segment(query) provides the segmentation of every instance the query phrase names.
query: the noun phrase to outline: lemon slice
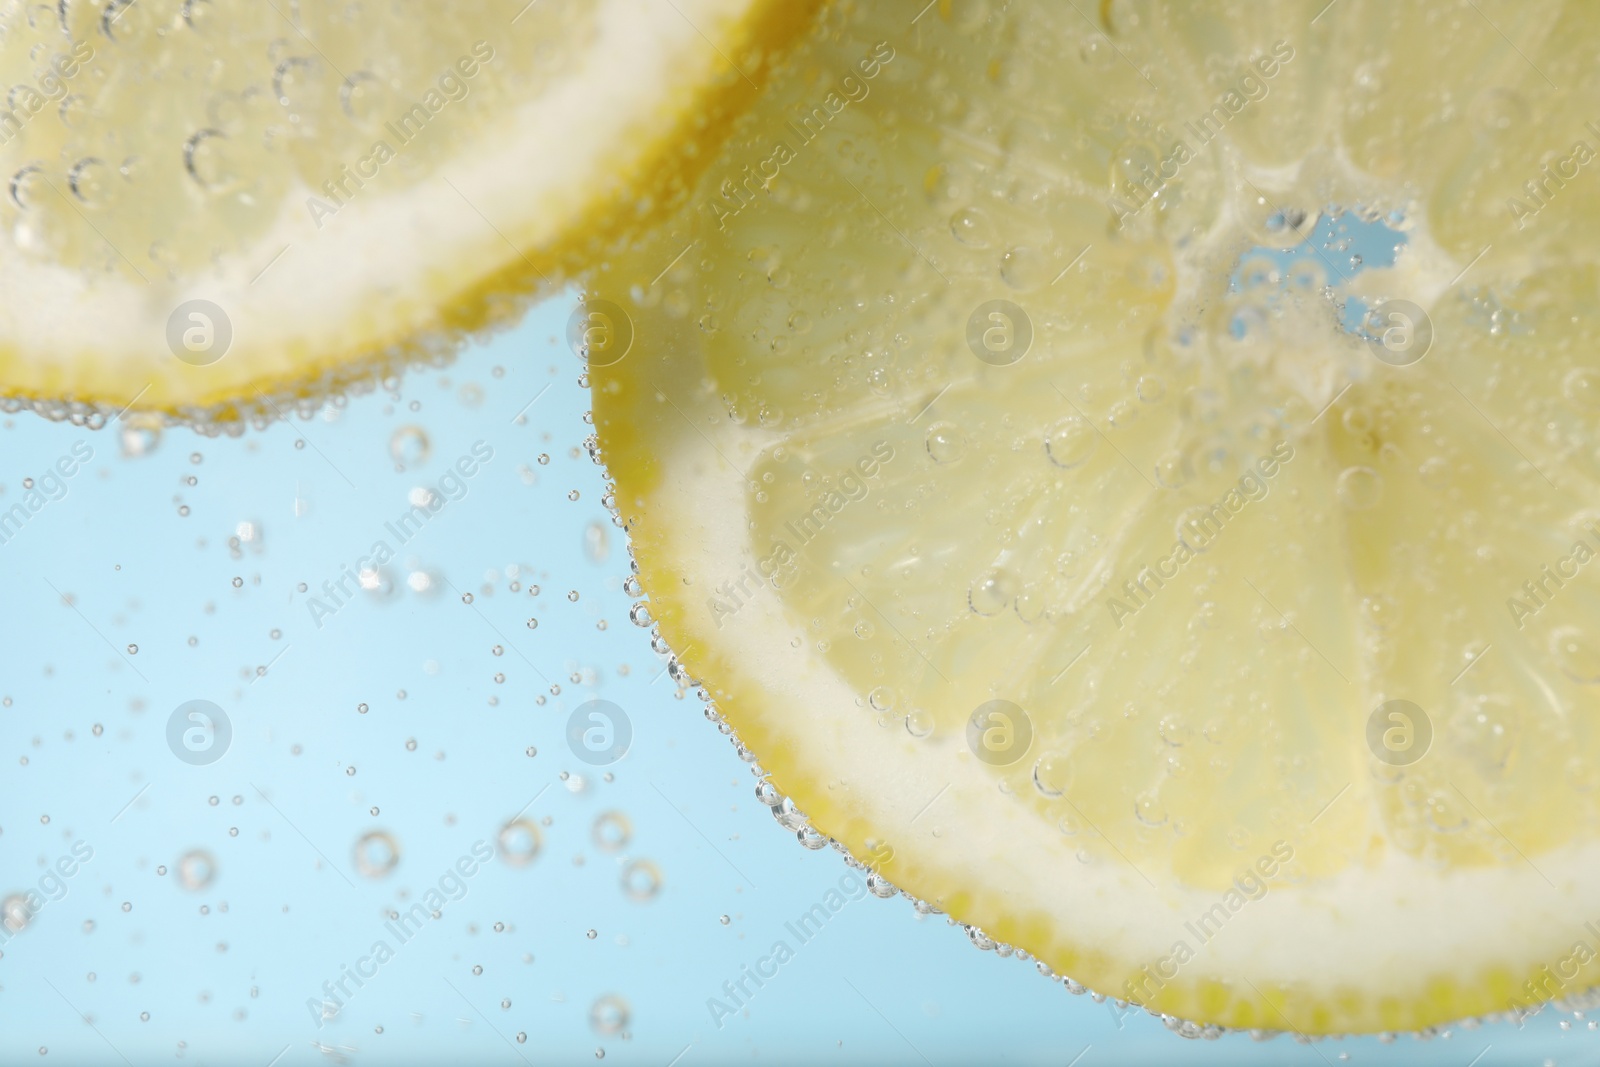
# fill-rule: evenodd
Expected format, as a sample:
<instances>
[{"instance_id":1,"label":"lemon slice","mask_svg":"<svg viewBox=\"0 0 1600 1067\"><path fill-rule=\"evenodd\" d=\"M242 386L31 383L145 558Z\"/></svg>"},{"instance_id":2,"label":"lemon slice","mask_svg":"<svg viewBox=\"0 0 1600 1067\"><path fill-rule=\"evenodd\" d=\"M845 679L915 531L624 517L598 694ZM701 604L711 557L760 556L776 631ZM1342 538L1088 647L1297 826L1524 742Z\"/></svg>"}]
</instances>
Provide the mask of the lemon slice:
<instances>
[{"instance_id":1,"label":"lemon slice","mask_svg":"<svg viewBox=\"0 0 1600 1067\"><path fill-rule=\"evenodd\" d=\"M137 408L229 421L448 353L464 334L508 320L539 288L561 280L681 194L738 108L754 95L775 51L809 16L813 5L747 0L509 0L485 4L394 3L377 7L208 0L114 0L100 4L15 4L0 20L9 96L0 117L0 282L8 296L0 340L0 396L62 414Z\"/></svg>"},{"instance_id":2,"label":"lemon slice","mask_svg":"<svg viewBox=\"0 0 1600 1067\"><path fill-rule=\"evenodd\" d=\"M589 338L598 444L629 528L651 621L766 777L759 792L809 845L835 840L890 885L963 922L979 947L1024 951L1074 984L1160 1012L1189 1035L1220 1026L1313 1034L1416 1030L1459 1018L1523 1012L1600 984L1600 551L1596 241L1600 212L1594 8L1580 4L1148 3L938 3L837 5L781 68L669 225L594 273L590 312L613 327Z\"/></svg>"}]
</instances>

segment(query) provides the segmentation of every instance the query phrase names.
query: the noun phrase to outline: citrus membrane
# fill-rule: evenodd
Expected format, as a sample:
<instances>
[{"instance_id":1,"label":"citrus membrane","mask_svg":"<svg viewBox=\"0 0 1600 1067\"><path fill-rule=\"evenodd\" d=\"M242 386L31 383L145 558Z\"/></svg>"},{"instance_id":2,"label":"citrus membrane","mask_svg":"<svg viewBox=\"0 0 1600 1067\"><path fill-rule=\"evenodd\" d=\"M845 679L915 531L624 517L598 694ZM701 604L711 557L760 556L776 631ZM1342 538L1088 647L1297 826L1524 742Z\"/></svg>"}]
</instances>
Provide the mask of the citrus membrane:
<instances>
[{"instance_id":1,"label":"citrus membrane","mask_svg":"<svg viewBox=\"0 0 1600 1067\"><path fill-rule=\"evenodd\" d=\"M679 196L734 112L754 95L776 51L809 16L812 5L749 0L501 0L485 4L290 5L229 0L115 0L102 4L12 4L0 16L8 97L0 116L0 282L9 297L0 327L0 398L62 415L138 409L229 423L405 365L444 357L465 334L510 319L534 292L557 283Z\"/></svg>"},{"instance_id":2,"label":"citrus membrane","mask_svg":"<svg viewBox=\"0 0 1600 1067\"><path fill-rule=\"evenodd\" d=\"M1600 985L1600 545L1597 334L1600 139L1593 7L1559 3L991 3L939 0L930 4L834 3L738 125L673 218L593 271L586 300L597 437L647 596L635 614L674 651L676 676L699 681L762 779L758 794L810 845L838 842L875 878L964 923L978 946L1028 953L1048 974L1165 1015L1190 1035L1231 1027L1312 1034L1417 1030L1465 1017L1521 1014Z\"/></svg>"}]
</instances>

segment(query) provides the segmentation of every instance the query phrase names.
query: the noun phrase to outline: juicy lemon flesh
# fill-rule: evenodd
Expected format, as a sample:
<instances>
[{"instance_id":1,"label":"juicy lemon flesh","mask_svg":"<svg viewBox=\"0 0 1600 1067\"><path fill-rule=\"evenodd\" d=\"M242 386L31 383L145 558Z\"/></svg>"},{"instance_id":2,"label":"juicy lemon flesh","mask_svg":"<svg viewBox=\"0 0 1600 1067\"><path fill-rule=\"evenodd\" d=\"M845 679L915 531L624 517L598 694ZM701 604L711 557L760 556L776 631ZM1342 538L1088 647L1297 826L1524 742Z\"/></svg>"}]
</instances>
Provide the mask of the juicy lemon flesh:
<instances>
[{"instance_id":1,"label":"juicy lemon flesh","mask_svg":"<svg viewBox=\"0 0 1600 1067\"><path fill-rule=\"evenodd\" d=\"M392 21L370 22L349 13L307 6L297 20L266 6L226 2L112 5L108 12L64 5L66 25L56 9L39 4L7 26L17 47L9 80L40 80L36 94L24 94L18 120L28 154L49 162L68 161L62 175L43 166L7 170L13 183L4 221L16 248L51 264L124 274L126 280L145 281L152 272L177 278L216 257L258 250L275 222L285 190L298 181L336 214L344 195L359 191L352 178L340 175L384 137L400 148L396 133L385 127L409 110L406 82L451 70L459 56L475 74L514 69L514 77L481 80L456 72L446 91L430 83L415 88L460 95L464 121L442 124L408 147L399 183L420 181L520 93L540 94L561 77L564 57L581 53L584 37L594 32L592 10L571 1L537 5L518 22L521 33L490 44L483 19L425 18L425 4L400 4ZM30 95L45 97L43 112L30 114ZM66 93L53 108L47 97L57 83ZM159 108L147 103L150 91L166 91ZM322 187L330 181L344 186L338 197Z\"/></svg>"},{"instance_id":2,"label":"juicy lemon flesh","mask_svg":"<svg viewBox=\"0 0 1600 1067\"><path fill-rule=\"evenodd\" d=\"M598 436L658 629L792 805L892 884L1099 992L1200 1023L1314 1034L1406 1030L1526 1009L1600 985L1599 806L1600 562L1596 241L1600 220L1595 12L1579 3L1270 3L938 4L836 4L777 73L670 225L597 269L591 290L627 310L637 341L619 363L590 352ZM1410 300L1432 332L1425 354L1376 356L1387 322L1350 330L1347 312ZM1336 219L1384 220L1397 234L1393 265L1363 269L1341 243L1307 235ZM1260 251L1316 240L1282 285L1248 283Z\"/></svg>"},{"instance_id":3,"label":"juicy lemon flesh","mask_svg":"<svg viewBox=\"0 0 1600 1067\"><path fill-rule=\"evenodd\" d=\"M13 4L0 13L8 96L0 126L0 273L12 298L0 326L0 397L56 414L137 409L228 423L423 362L443 360L469 333L513 320L536 293L551 290L679 197L739 108L754 96L774 55L810 17L814 4L700 0L671 6L642 0L500 0L482 4L399 2L380 6L255 4L237 0L119 0L108 4ZM232 334L215 361L177 349L189 328ZM175 310L193 299L213 305L202 323Z\"/></svg>"}]
</instances>

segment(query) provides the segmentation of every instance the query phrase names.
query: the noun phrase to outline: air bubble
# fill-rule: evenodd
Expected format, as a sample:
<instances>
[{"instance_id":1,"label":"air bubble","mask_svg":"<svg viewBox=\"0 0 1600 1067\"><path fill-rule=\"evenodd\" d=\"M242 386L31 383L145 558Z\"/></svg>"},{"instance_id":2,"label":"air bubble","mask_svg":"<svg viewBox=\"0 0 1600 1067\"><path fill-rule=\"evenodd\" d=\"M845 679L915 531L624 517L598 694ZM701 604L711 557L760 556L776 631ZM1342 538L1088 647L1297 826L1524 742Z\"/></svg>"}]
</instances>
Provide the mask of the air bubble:
<instances>
[{"instance_id":1,"label":"air bubble","mask_svg":"<svg viewBox=\"0 0 1600 1067\"><path fill-rule=\"evenodd\" d=\"M1135 814L1139 821L1145 825L1154 827L1163 825L1167 822L1168 816L1167 811L1158 798L1153 795L1146 793L1136 798L1134 806Z\"/></svg>"},{"instance_id":2,"label":"air bubble","mask_svg":"<svg viewBox=\"0 0 1600 1067\"><path fill-rule=\"evenodd\" d=\"M32 912L28 905L26 896L19 894L12 894L0 899L0 922L8 933L14 933L26 928L31 920Z\"/></svg>"},{"instance_id":3,"label":"air bubble","mask_svg":"<svg viewBox=\"0 0 1600 1067\"><path fill-rule=\"evenodd\" d=\"M661 891L663 880L660 869L649 859L640 859L632 862L623 869L620 880L623 891L628 898L636 903L643 903L654 899Z\"/></svg>"},{"instance_id":4,"label":"air bubble","mask_svg":"<svg viewBox=\"0 0 1600 1067\"><path fill-rule=\"evenodd\" d=\"M629 1003L619 995L611 994L599 998L592 1004L589 1014L590 1026L598 1033L604 1035L614 1035L622 1032L629 1022L631 1011Z\"/></svg>"},{"instance_id":5,"label":"air bubble","mask_svg":"<svg viewBox=\"0 0 1600 1067\"><path fill-rule=\"evenodd\" d=\"M236 178L234 165L229 156L226 133L217 129L202 129L189 137L184 146L183 153L185 168L193 180L204 189L221 191Z\"/></svg>"},{"instance_id":6,"label":"air bubble","mask_svg":"<svg viewBox=\"0 0 1600 1067\"><path fill-rule=\"evenodd\" d=\"M26 211L36 206L44 195L48 195L49 187L41 166L37 164L29 164L17 170L12 176L9 183L9 191L12 202L19 208Z\"/></svg>"},{"instance_id":7,"label":"air bubble","mask_svg":"<svg viewBox=\"0 0 1600 1067\"><path fill-rule=\"evenodd\" d=\"M1118 196L1135 195L1142 200L1153 186L1159 193L1161 182L1158 172L1162 162L1159 149L1147 140L1137 139L1123 142L1112 150L1109 172L1109 183L1112 194Z\"/></svg>"},{"instance_id":8,"label":"air bubble","mask_svg":"<svg viewBox=\"0 0 1600 1067\"><path fill-rule=\"evenodd\" d=\"M1383 494L1383 478L1370 467L1358 466L1347 468L1340 473L1336 481L1336 495L1345 508L1352 511L1368 510L1377 505Z\"/></svg>"},{"instance_id":9,"label":"air bubble","mask_svg":"<svg viewBox=\"0 0 1600 1067\"><path fill-rule=\"evenodd\" d=\"M1486 780L1492 781L1502 777L1516 750L1521 733L1521 714L1501 697L1484 697L1479 700L1474 708L1455 717L1451 724L1451 740L1454 746L1474 763L1479 774ZM1482 656L1482 648L1468 650ZM1469 656L1467 661L1477 657Z\"/></svg>"},{"instance_id":10,"label":"air bubble","mask_svg":"<svg viewBox=\"0 0 1600 1067\"><path fill-rule=\"evenodd\" d=\"M940 422L930 427L926 439L926 450L935 463L948 464L958 461L965 453L967 445L966 437L960 428L952 423Z\"/></svg>"},{"instance_id":11,"label":"air bubble","mask_svg":"<svg viewBox=\"0 0 1600 1067\"><path fill-rule=\"evenodd\" d=\"M184 854L178 861L177 870L180 883L186 891L198 891L208 887L214 879L217 871L216 862L209 852L202 849L195 849Z\"/></svg>"},{"instance_id":12,"label":"air bubble","mask_svg":"<svg viewBox=\"0 0 1600 1067\"><path fill-rule=\"evenodd\" d=\"M1202 553L1208 550L1221 528L1211 508L1201 505L1196 505L1185 509L1178 517L1175 526L1175 534L1188 548L1197 553Z\"/></svg>"},{"instance_id":13,"label":"air bubble","mask_svg":"<svg viewBox=\"0 0 1600 1067\"><path fill-rule=\"evenodd\" d=\"M401 851L396 840L387 831L375 830L362 835L357 841L353 850L354 861L358 873L365 877L375 879L384 877L398 865Z\"/></svg>"},{"instance_id":14,"label":"air bubble","mask_svg":"<svg viewBox=\"0 0 1600 1067\"><path fill-rule=\"evenodd\" d=\"M1079 56L1086 66L1098 70L1104 70L1116 62L1116 53L1112 44L1107 38L1099 34L1094 34L1084 40L1079 49Z\"/></svg>"},{"instance_id":15,"label":"air bubble","mask_svg":"<svg viewBox=\"0 0 1600 1067\"><path fill-rule=\"evenodd\" d=\"M591 836L596 847L605 852L612 853L620 851L631 841L632 831L631 822L623 812L614 810L601 813L596 817L591 830Z\"/></svg>"},{"instance_id":16,"label":"air bubble","mask_svg":"<svg viewBox=\"0 0 1600 1067\"><path fill-rule=\"evenodd\" d=\"M1066 469L1078 468L1089 459L1095 450L1098 435L1092 426L1081 416L1072 415L1059 420L1046 431L1044 445L1047 456L1056 466Z\"/></svg>"},{"instance_id":17,"label":"air bubble","mask_svg":"<svg viewBox=\"0 0 1600 1067\"><path fill-rule=\"evenodd\" d=\"M1071 768L1069 759L1064 755L1056 753L1046 753L1036 761L1032 774L1033 783L1039 792L1046 797L1058 797L1064 793L1071 780Z\"/></svg>"},{"instance_id":18,"label":"air bubble","mask_svg":"<svg viewBox=\"0 0 1600 1067\"><path fill-rule=\"evenodd\" d=\"M517 818L504 825L498 833L497 839L502 859L511 867L526 867L536 858L542 845L542 834L537 824L528 818Z\"/></svg>"},{"instance_id":19,"label":"air bubble","mask_svg":"<svg viewBox=\"0 0 1600 1067\"><path fill-rule=\"evenodd\" d=\"M1049 280L1048 266L1042 254L1030 248L1018 246L1009 250L1003 255L1000 272L1003 281L1012 288L1018 290L1029 290L1041 287Z\"/></svg>"},{"instance_id":20,"label":"air bubble","mask_svg":"<svg viewBox=\"0 0 1600 1067\"><path fill-rule=\"evenodd\" d=\"M1238 267L1239 288L1247 292L1258 290L1275 290L1279 287L1281 280L1276 261L1270 257L1263 255L1254 255L1244 260Z\"/></svg>"},{"instance_id":21,"label":"air bubble","mask_svg":"<svg viewBox=\"0 0 1600 1067\"><path fill-rule=\"evenodd\" d=\"M1461 805L1449 795L1441 793L1430 798L1427 804L1428 817L1436 830L1445 833L1449 833L1461 830L1468 824L1467 814Z\"/></svg>"},{"instance_id":22,"label":"air bubble","mask_svg":"<svg viewBox=\"0 0 1600 1067\"><path fill-rule=\"evenodd\" d=\"M1563 395L1574 404L1585 409L1594 409L1600 406L1600 371L1592 368L1574 368L1565 375L1562 385Z\"/></svg>"},{"instance_id":23,"label":"air bubble","mask_svg":"<svg viewBox=\"0 0 1600 1067\"><path fill-rule=\"evenodd\" d=\"M389 441L389 453L396 465L403 469L411 469L425 464L431 456L431 442L425 430L421 427L413 425L404 425L394 430Z\"/></svg>"},{"instance_id":24,"label":"air bubble","mask_svg":"<svg viewBox=\"0 0 1600 1067\"><path fill-rule=\"evenodd\" d=\"M591 522L584 529L584 546L585 554L589 561L597 565L605 563L610 554L609 532L606 526L598 522Z\"/></svg>"},{"instance_id":25,"label":"air bubble","mask_svg":"<svg viewBox=\"0 0 1600 1067\"><path fill-rule=\"evenodd\" d=\"M1550 648L1564 674L1573 680L1582 684L1600 683L1600 645L1588 634L1576 627L1567 626L1555 630L1550 636Z\"/></svg>"},{"instance_id":26,"label":"air bubble","mask_svg":"<svg viewBox=\"0 0 1600 1067\"><path fill-rule=\"evenodd\" d=\"M371 126L380 122L385 114L384 104L390 95L383 83L376 75L366 71L355 71L340 88L339 98L341 109L347 117L357 124Z\"/></svg>"},{"instance_id":27,"label":"air bubble","mask_svg":"<svg viewBox=\"0 0 1600 1067\"><path fill-rule=\"evenodd\" d=\"M274 72L273 83L273 93L279 104L293 111L303 111L306 100L316 100L320 94L320 89L317 64L307 57L291 57L280 62Z\"/></svg>"},{"instance_id":28,"label":"air bubble","mask_svg":"<svg viewBox=\"0 0 1600 1067\"><path fill-rule=\"evenodd\" d=\"M1170 714L1161 719L1158 728L1162 740L1173 746L1181 746L1188 742L1192 733L1191 728L1179 716Z\"/></svg>"},{"instance_id":29,"label":"air bubble","mask_svg":"<svg viewBox=\"0 0 1600 1067\"><path fill-rule=\"evenodd\" d=\"M102 160L94 157L87 157L76 162L68 173L68 185L75 198L84 205L93 208L108 208L114 204L122 184L120 176Z\"/></svg>"},{"instance_id":30,"label":"air bubble","mask_svg":"<svg viewBox=\"0 0 1600 1067\"><path fill-rule=\"evenodd\" d=\"M1165 489L1178 489L1187 484L1189 477L1188 463L1183 455L1177 452L1169 452L1158 458L1155 464L1154 470L1157 482Z\"/></svg>"},{"instance_id":31,"label":"air bubble","mask_svg":"<svg viewBox=\"0 0 1600 1067\"><path fill-rule=\"evenodd\" d=\"M1393 624L1398 615L1397 603L1385 593L1363 599L1361 613L1364 620L1376 630L1386 630Z\"/></svg>"},{"instance_id":32,"label":"air bubble","mask_svg":"<svg viewBox=\"0 0 1600 1067\"><path fill-rule=\"evenodd\" d=\"M993 569L978 578L970 585L968 595L969 605L975 613L986 616L995 616L1009 605L1016 594L1019 584L1014 576L1001 569Z\"/></svg>"},{"instance_id":33,"label":"air bubble","mask_svg":"<svg viewBox=\"0 0 1600 1067\"><path fill-rule=\"evenodd\" d=\"M953 236L963 244L972 248L981 249L990 247L995 238L993 225L981 210L971 207L956 210L952 215L950 221L950 229Z\"/></svg>"}]
</instances>

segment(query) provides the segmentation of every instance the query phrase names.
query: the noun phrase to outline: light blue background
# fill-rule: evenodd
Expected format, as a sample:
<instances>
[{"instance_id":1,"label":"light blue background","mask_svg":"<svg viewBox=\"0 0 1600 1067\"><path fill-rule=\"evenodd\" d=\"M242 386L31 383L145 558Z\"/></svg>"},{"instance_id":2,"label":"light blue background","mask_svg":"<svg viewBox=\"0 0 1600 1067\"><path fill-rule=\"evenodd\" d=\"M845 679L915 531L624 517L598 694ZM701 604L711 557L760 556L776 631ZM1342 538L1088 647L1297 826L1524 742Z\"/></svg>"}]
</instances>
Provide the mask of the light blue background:
<instances>
[{"instance_id":1,"label":"light blue background","mask_svg":"<svg viewBox=\"0 0 1600 1067\"><path fill-rule=\"evenodd\" d=\"M691 694L677 695L644 631L628 623L626 548L601 505L602 476L583 451L585 401L576 360L560 340L571 301L563 298L446 368L410 371L393 395L381 391L231 440L168 428L148 455L123 456L117 424L97 432L21 413L0 421L0 511L80 439L95 456L0 552L6 603L0 634L0 895L29 887L80 839L95 853L0 956L0 1064L574 1063L675 1064L759 1063L1318 1064L1600 1064L1600 1047L1585 1021L1547 1011L1520 1030L1504 1024L1422 1041L1185 1042L1139 1011L1122 1014L1037 976L1031 964L979 952L941 917L918 918L905 899L852 901L803 946L784 929L849 871L834 851L806 852L753 796L754 780ZM384 934L384 910L408 907L473 845L521 810L547 824L537 860L521 869L494 860L320 1030L305 1002ZM414 487L431 485L479 439L495 456L393 561L394 594L361 597L316 628L297 583L316 588L364 555ZM580 763L564 741L568 712L595 696L626 708L634 728L633 749L610 769ZM235 729L229 752L213 765L187 766L165 744L167 716L191 698L217 702ZM706 1003L781 938L797 952L741 1014L715 1025ZM389 831L402 848L399 866L380 880L356 872L352 845L370 829ZM623 865L644 858L659 866L664 883L653 901L632 902L619 884ZM426 428L432 457L397 472L389 441L407 423ZM177 860L197 847L217 858L217 878L198 893L178 884ZM596 815L624 811L633 834L620 853L599 849L590 835ZM631 1005L625 1035L596 1032L590 1005L609 994ZM404 584L411 571L432 572L442 591L419 595ZM229 549L240 522L258 523L262 539ZM608 534L608 555L592 551L591 524ZM520 567L523 592L509 591L508 565Z\"/></svg>"}]
</instances>

